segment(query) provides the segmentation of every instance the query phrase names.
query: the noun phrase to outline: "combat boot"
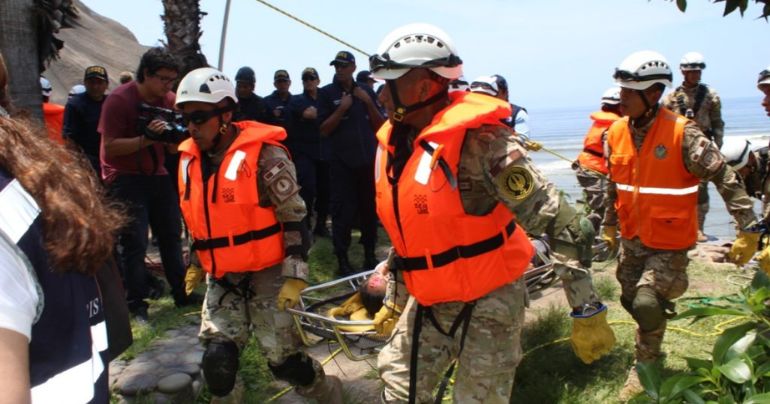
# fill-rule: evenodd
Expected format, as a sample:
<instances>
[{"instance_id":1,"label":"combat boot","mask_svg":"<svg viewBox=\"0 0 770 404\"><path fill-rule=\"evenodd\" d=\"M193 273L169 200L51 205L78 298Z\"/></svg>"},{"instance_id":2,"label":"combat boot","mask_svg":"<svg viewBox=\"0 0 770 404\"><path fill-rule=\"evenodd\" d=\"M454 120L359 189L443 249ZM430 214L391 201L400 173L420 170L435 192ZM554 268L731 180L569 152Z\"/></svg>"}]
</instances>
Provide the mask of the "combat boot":
<instances>
[{"instance_id":1,"label":"combat boot","mask_svg":"<svg viewBox=\"0 0 770 404\"><path fill-rule=\"evenodd\" d=\"M373 248L366 248L365 250L363 267L362 268L363 271L370 270L374 269L379 262L377 259Z\"/></svg>"},{"instance_id":2,"label":"combat boot","mask_svg":"<svg viewBox=\"0 0 770 404\"><path fill-rule=\"evenodd\" d=\"M354 274L355 272L349 261L346 253L337 253L338 267L338 276L343 277L348 276Z\"/></svg>"},{"instance_id":3,"label":"combat boot","mask_svg":"<svg viewBox=\"0 0 770 404\"><path fill-rule=\"evenodd\" d=\"M623 387L620 392L618 398L620 402L625 403L629 401L644 391L644 389L639 379L635 364L631 368L628 375Z\"/></svg>"}]
</instances>

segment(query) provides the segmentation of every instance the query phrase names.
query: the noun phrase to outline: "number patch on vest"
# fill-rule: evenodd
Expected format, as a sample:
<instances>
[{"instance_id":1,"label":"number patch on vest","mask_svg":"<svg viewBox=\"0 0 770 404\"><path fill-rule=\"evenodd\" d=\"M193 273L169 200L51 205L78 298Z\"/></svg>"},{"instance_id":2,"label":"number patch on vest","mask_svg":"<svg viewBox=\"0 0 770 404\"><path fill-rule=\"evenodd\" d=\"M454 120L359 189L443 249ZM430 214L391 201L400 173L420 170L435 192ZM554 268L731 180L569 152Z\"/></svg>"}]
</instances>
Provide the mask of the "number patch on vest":
<instances>
[{"instance_id":1,"label":"number patch on vest","mask_svg":"<svg viewBox=\"0 0 770 404\"><path fill-rule=\"evenodd\" d=\"M510 166L503 171L496 179L498 185L501 191L506 194L512 199L517 200L523 199L530 195L534 188L534 180L532 175L526 168L519 166Z\"/></svg>"}]
</instances>

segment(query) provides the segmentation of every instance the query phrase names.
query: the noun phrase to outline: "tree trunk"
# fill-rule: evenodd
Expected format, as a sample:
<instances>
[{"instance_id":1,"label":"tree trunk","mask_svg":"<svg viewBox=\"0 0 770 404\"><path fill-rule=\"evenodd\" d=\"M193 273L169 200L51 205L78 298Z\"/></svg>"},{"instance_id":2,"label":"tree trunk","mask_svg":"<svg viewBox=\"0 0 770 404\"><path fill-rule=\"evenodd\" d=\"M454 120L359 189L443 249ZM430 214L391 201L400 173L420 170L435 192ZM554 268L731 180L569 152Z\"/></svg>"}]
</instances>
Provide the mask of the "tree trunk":
<instances>
[{"instance_id":1,"label":"tree trunk","mask_svg":"<svg viewBox=\"0 0 770 404\"><path fill-rule=\"evenodd\" d=\"M36 5L34 0L3 0L0 9L0 51L3 55L9 72L9 91L12 102L17 109L29 111L33 116L42 119L42 112L41 108L42 100L41 91L39 83L39 65L37 31Z\"/></svg>"},{"instance_id":2,"label":"tree trunk","mask_svg":"<svg viewBox=\"0 0 770 404\"><path fill-rule=\"evenodd\" d=\"M206 13L200 11L199 0L163 0L164 12L163 18L168 50L178 58L182 65L180 77L197 68L208 66L206 58L200 51L199 39L202 33L200 29L200 20Z\"/></svg>"}]
</instances>

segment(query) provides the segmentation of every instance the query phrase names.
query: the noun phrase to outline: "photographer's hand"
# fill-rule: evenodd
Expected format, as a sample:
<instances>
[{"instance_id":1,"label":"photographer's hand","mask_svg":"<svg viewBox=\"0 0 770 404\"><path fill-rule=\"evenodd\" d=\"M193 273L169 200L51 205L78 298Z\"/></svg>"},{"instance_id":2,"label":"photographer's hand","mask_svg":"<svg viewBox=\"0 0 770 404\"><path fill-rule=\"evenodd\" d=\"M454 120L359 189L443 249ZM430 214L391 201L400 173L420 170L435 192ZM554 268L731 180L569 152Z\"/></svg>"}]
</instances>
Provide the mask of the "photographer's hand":
<instances>
[{"instance_id":1,"label":"photographer's hand","mask_svg":"<svg viewBox=\"0 0 770 404\"><path fill-rule=\"evenodd\" d=\"M147 125L147 129L159 135L163 133L164 129L166 128L166 124L167 123L162 120L156 119L154 119Z\"/></svg>"}]
</instances>

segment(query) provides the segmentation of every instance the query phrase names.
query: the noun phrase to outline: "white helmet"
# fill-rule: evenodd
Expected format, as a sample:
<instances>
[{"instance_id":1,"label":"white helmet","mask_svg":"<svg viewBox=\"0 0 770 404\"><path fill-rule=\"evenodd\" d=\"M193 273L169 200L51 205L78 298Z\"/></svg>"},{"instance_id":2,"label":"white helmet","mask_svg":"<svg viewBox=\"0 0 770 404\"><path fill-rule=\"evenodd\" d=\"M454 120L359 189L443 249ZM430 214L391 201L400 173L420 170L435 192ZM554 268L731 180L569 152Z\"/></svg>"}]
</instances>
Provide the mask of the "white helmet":
<instances>
[{"instance_id":1,"label":"white helmet","mask_svg":"<svg viewBox=\"0 0 770 404\"><path fill-rule=\"evenodd\" d=\"M399 78L414 68L427 68L448 79L456 79L462 75L462 62L457 53L452 39L441 29L432 25L423 23L416 23L400 27L388 34L381 43L376 54L370 57L370 69L374 77L378 79L391 80Z\"/></svg>"},{"instance_id":2,"label":"white helmet","mask_svg":"<svg viewBox=\"0 0 770 404\"><path fill-rule=\"evenodd\" d=\"M50 82L46 77L40 76L39 80L42 94L42 96L46 97L50 97L50 96L52 92L52 86Z\"/></svg>"},{"instance_id":3,"label":"white helmet","mask_svg":"<svg viewBox=\"0 0 770 404\"><path fill-rule=\"evenodd\" d=\"M82 84L75 84L70 90L68 94L70 96L81 94L86 92L86 87Z\"/></svg>"},{"instance_id":4,"label":"white helmet","mask_svg":"<svg viewBox=\"0 0 770 404\"><path fill-rule=\"evenodd\" d=\"M698 71L702 70L706 68L706 66L703 55L697 52L687 52L682 58L680 62L680 69L683 71Z\"/></svg>"},{"instance_id":5,"label":"white helmet","mask_svg":"<svg viewBox=\"0 0 770 404\"><path fill-rule=\"evenodd\" d=\"M764 70L759 73L759 75L757 85L759 86L766 85L770 85L770 66L769 66Z\"/></svg>"},{"instance_id":6,"label":"white helmet","mask_svg":"<svg viewBox=\"0 0 770 404\"><path fill-rule=\"evenodd\" d=\"M603 93L601 100L601 104L614 105L618 105L620 102L620 87L615 86L608 89Z\"/></svg>"},{"instance_id":7,"label":"white helmet","mask_svg":"<svg viewBox=\"0 0 770 404\"><path fill-rule=\"evenodd\" d=\"M178 87L176 95L176 106L179 107L184 103L189 102L199 102L215 104L228 97L236 104L237 100L233 84L225 74L213 68L206 67L196 69L190 72L183 78Z\"/></svg>"},{"instance_id":8,"label":"white helmet","mask_svg":"<svg viewBox=\"0 0 770 404\"><path fill-rule=\"evenodd\" d=\"M751 144L748 140L726 137L720 151L724 155L726 162L736 170L743 168L749 162L749 155L751 152Z\"/></svg>"},{"instance_id":9,"label":"white helmet","mask_svg":"<svg viewBox=\"0 0 770 404\"><path fill-rule=\"evenodd\" d=\"M626 57L616 69L613 77L615 81L620 87L638 90L644 90L656 83L661 83L668 87L672 87L672 81L673 75L668 63L662 55L653 51L638 51Z\"/></svg>"},{"instance_id":10,"label":"white helmet","mask_svg":"<svg viewBox=\"0 0 770 404\"><path fill-rule=\"evenodd\" d=\"M497 79L492 76L480 76L473 80L473 81L470 85L470 91L476 93L480 93L490 95L494 97L498 95L500 90L497 83Z\"/></svg>"}]
</instances>

